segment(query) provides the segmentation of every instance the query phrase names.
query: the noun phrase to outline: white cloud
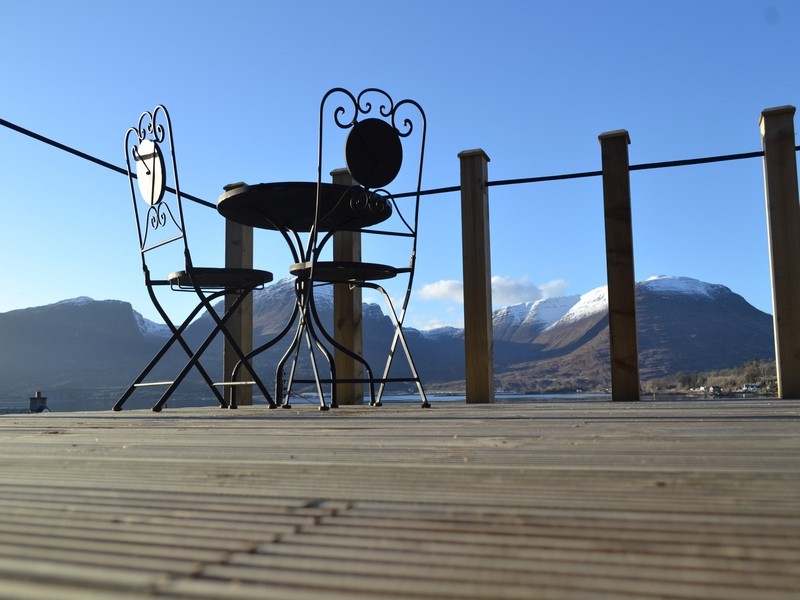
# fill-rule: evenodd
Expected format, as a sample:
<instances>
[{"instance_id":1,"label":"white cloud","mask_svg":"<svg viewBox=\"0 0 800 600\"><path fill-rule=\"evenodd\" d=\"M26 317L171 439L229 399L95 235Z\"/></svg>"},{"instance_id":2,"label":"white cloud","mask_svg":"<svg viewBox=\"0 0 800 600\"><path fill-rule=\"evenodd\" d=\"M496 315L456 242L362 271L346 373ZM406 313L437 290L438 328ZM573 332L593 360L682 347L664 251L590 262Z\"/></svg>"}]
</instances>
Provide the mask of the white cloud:
<instances>
[{"instance_id":1,"label":"white cloud","mask_svg":"<svg viewBox=\"0 0 800 600\"><path fill-rule=\"evenodd\" d=\"M514 279L504 276L492 276L492 298L493 304L500 305L510 305L539 300L543 297L542 291L525 277L518 279Z\"/></svg>"},{"instance_id":2,"label":"white cloud","mask_svg":"<svg viewBox=\"0 0 800 600\"><path fill-rule=\"evenodd\" d=\"M540 288L543 298L559 297L565 295L565 292L569 284L569 282L563 279L557 279L543 284Z\"/></svg>"},{"instance_id":3,"label":"white cloud","mask_svg":"<svg viewBox=\"0 0 800 600\"><path fill-rule=\"evenodd\" d=\"M535 285L525 277L517 279L505 276L493 276L492 281L492 298L494 307L513 305L551 297L563 296L568 285L567 281L563 279L552 280L540 286ZM415 305L404 324L421 330L428 330L446 326L463 328L463 310L451 304L442 308L443 313L436 315L417 312L420 305ZM414 295L414 299L441 301L441 302L463 304L463 282L456 280L441 280L436 282L424 285Z\"/></svg>"},{"instance_id":4,"label":"white cloud","mask_svg":"<svg viewBox=\"0 0 800 600\"><path fill-rule=\"evenodd\" d=\"M426 300L442 300L463 303L463 282L455 280L441 280L434 283L424 285L420 290L417 297Z\"/></svg>"},{"instance_id":5,"label":"white cloud","mask_svg":"<svg viewBox=\"0 0 800 600\"><path fill-rule=\"evenodd\" d=\"M569 282L563 279L552 280L540 286L535 285L526 277L516 279L505 276L492 276L492 294L493 304L503 306L535 301L544 298L563 296ZM456 280L441 280L423 286L416 297L425 300L436 300L463 303L463 282Z\"/></svg>"}]
</instances>

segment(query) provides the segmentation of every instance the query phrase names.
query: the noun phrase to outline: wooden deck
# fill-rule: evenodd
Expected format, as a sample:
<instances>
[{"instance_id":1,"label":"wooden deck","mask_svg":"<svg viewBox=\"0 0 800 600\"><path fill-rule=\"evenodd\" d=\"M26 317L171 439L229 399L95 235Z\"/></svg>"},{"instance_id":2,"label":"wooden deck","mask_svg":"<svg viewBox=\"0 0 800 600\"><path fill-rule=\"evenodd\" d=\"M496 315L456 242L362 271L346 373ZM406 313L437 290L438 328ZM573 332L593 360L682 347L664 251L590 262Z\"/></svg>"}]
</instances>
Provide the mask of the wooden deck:
<instances>
[{"instance_id":1,"label":"wooden deck","mask_svg":"<svg viewBox=\"0 0 800 600\"><path fill-rule=\"evenodd\" d=\"M596 401L472 405L441 403L426 411L411 404L351 408L319 414L311 405L281 411L249 406L236 411L197 409L3 416L0 428L0 598L62 600L157 598L357 599L361 598L468 599L541 598L600 599L641 598L798 599L800 584L800 401L727 400L618 404Z\"/></svg>"}]
</instances>

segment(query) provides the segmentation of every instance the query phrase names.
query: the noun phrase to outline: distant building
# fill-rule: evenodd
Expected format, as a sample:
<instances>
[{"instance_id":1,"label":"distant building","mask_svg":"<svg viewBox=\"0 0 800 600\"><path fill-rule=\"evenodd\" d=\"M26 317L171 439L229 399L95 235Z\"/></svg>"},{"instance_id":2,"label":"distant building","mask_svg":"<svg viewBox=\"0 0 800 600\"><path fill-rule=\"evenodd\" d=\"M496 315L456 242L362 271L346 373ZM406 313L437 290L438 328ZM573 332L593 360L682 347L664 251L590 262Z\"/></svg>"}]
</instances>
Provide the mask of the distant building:
<instances>
[{"instance_id":1,"label":"distant building","mask_svg":"<svg viewBox=\"0 0 800 600\"><path fill-rule=\"evenodd\" d=\"M42 396L42 392L39 390L37 390L34 396L30 398L30 412L33 413L49 412L47 405L47 397Z\"/></svg>"}]
</instances>

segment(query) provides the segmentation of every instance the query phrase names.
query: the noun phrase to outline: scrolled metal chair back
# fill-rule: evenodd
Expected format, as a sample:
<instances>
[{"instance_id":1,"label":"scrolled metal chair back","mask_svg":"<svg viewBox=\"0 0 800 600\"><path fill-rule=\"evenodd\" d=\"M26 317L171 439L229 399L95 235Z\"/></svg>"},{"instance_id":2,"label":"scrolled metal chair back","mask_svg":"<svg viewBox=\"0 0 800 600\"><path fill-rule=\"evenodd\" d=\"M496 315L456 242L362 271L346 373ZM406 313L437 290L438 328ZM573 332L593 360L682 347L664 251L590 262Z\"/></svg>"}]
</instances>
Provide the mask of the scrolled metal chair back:
<instances>
[{"instance_id":1,"label":"scrolled metal chair back","mask_svg":"<svg viewBox=\"0 0 800 600\"><path fill-rule=\"evenodd\" d=\"M148 252L175 242L182 242L184 253L188 252L180 191L170 118L166 108L159 104L154 110L142 113L137 124L126 131L124 145L130 188L143 263L147 266L145 256Z\"/></svg>"},{"instance_id":2,"label":"scrolled metal chair back","mask_svg":"<svg viewBox=\"0 0 800 600\"><path fill-rule=\"evenodd\" d=\"M356 184L363 188L365 194L349 194L351 209L354 213L384 211L391 213L403 224L404 234L414 238L412 261L416 253L416 238L419 216L419 206L427 128L425 112L415 100L407 99L395 102L386 91L376 88L368 88L355 95L346 89L336 87L325 93L320 105L317 185L321 185L326 174L324 166L330 146L326 148L326 128L347 133L344 150L346 166ZM403 197L411 200L411 206L402 207L393 193L388 190L388 186L399 181L406 185ZM318 215L318 220L324 220L324 215ZM376 202L376 198L383 198L383 202Z\"/></svg>"}]
</instances>

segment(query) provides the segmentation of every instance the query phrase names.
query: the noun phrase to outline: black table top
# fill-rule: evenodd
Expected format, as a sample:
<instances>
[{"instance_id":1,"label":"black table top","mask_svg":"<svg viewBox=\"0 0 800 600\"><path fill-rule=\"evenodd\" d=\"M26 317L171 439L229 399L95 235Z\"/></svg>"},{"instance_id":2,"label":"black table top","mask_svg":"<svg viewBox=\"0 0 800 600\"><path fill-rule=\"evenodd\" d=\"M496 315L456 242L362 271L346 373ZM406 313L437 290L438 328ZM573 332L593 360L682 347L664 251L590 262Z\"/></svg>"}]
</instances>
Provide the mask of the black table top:
<instances>
[{"instance_id":1,"label":"black table top","mask_svg":"<svg viewBox=\"0 0 800 600\"><path fill-rule=\"evenodd\" d=\"M226 187L226 192L218 198L217 209L222 216L238 223L264 229L296 231L309 231L314 221L317 182L279 182L249 185L245 184L234 184ZM355 230L378 224L391 216L391 204L382 196L368 192L359 186L323 183L321 187L320 208L320 230L327 231L334 229Z\"/></svg>"}]
</instances>

